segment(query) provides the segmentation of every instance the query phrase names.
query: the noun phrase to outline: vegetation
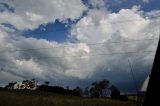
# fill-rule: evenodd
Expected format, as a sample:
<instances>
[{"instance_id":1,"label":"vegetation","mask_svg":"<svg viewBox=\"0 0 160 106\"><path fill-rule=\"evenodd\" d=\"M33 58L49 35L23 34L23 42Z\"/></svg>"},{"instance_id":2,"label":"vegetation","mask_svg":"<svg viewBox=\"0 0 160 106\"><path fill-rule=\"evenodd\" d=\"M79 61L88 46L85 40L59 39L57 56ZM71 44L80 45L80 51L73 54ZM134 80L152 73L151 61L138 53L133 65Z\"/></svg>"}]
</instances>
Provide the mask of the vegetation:
<instances>
[{"instance_id":1,"label":"vegetation","mask_svg":"<svg viewBox=\"0 0 160 106\"><path fill-rule=\"evenodd\" d=\"M117 100L120 99L120 91L118 90L119 89L114 86L111 86L110 88L112 92L111 95L111 99Z\"/></svg>"},{"instance_id":2,"label":"vegetation","mask_svg":"<svg viewBox=\"0 0 160 106\"><path fill-rule=\"evenodd\" d=\"M132 102L135 102L136 104L138 97L139 96L128 96L128 100Z\"/></svg>"},{"instance_id":3,"label":"vegetation","mask_svg":"<svg viewBox=\"0 0 160 106\"><path fill-rule=\"evenodd\" d=\"M103 97L104 95L103 91L108 89L109 85L109 81L107 80L103 80L101 81L92 83L92 88L91 86L90 91L91 95L90 93L91 97Z\"/></svg>"},{"instance_id":4,"label":"vegetation","mask_svg":"<svg viewBox=\"0 0 160 106\"><path fill-rule=\"evenodd\" d=\"M60 86L53 86L49 85L50 81L46 81L41 85L37 85L36 86L37 82L34 78L33 80L25 80L20 83L20 84L16 82L8 83L5 87L0 89L0 106L67 106L116 106L134 106L134 102L128 101L128 97L124 95L120 95L120 92L118 88L113 85L110 85L109 81L107 80L103 80L96 82L92 83L91 86L86 87L84 90L80 87L78 86L73 89L69 89L67 85L66 89ZM37 88L35 89L30 89L32 88Z\"/></svg>"},{"instance_id":5,"label":"vegetation","mask_svg":"<svg viewBox=\"0 0 160 106\"><path fill-rule=\"evenodd\" d=\"M86 98L74 96L65 95L61 95L47 92L37 91L19 90L0 90L0 106L135 106L135 105L129 102L126 102L116 101L104 98Z\"/></svg>"}]
</instances>

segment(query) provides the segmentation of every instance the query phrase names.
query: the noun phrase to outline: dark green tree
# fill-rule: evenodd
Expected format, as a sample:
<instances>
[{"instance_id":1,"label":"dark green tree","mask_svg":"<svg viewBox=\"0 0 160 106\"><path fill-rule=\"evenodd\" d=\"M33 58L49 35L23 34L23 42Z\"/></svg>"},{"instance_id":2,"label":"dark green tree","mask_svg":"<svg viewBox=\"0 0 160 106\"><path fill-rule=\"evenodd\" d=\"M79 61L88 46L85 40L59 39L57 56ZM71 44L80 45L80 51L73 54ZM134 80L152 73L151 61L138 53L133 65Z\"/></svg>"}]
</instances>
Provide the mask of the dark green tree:
<instances>
[{"instance_id":1,"label":"dark green tree","mask_svg":"<svg viewBox=\"0 0 160 106\"><path fill-rule=\"evenodd\" d=\"M91 97L102 97L103 95L103 91L107 89L108 89L109 85L109 81L107 80L103 80L101 81L92 83L92 88L91 86L90 91Z\"/></svg>"},{"instance_id":2,"label":"dark green tree","mask_svg":"<svg viewBox=\"0 0 160 106\"><path fill-rule=\"evenodd\" d=\"M47 86L49 86L50 81L49 83L49 81L45 81L44 84Z\"/></svg>"},{"instance_id":3,"label":"dark green tree","mask_svg":"<svg viewBox=\"0 0 160 106\"><path fill-rule=\"evenodd\" d=\"M86 96L89 96L89 87L86 87L84 90L83 94Z\"/></svg>"},{"instance_id":4,"label":"dark green tree","mask_svg":"<svg viewBox=\"0 0 160 106\"><path fill-rule=\"evenodd\" d=\"M82 89L78 86L72 90L74 91L74 92L76 96L81 96L82 94Z\"/></svg>"},{"instance_id":5,"label":"dark green tree","mask_svg":"<svg viewBox=\"0 0 160 106\"><path fill-rule=\"evenodd\" d=\"M111 91L111 99L115 100L119 100L120 98L120 92L118 88L113 85L110 87Z\"/></svg>"},{"instance_id":6,"label":"dark green tree","mask_svg":"<svg viewBox=\"0 0 160 106\"><path fill-rule=\"evenodd\" d=\"M7 89L14 89L14 85L18 82L9 82L11 83L7 83L9 84L4 87Z\"/></svg>"}]
</instances>

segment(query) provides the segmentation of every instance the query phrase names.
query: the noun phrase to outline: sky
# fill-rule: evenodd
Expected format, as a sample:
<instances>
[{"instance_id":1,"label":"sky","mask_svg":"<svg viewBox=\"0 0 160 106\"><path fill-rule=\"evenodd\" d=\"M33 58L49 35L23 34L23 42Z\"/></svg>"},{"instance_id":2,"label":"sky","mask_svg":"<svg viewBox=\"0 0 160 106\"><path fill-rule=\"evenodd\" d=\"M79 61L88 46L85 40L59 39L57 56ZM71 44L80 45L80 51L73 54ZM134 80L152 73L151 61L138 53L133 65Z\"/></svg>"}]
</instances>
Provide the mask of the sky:
<instances>
[{"instance_id":1,"label":"sky","mask_svg":"<svg viewBox=\"0 0 160 106\"><path fill-rule=\"evenodd\" d=\"M93 82L105 79L109 79L110 83L116 85L122 92L133 92L140 88L148 74L150 73L152 66L158 42L160 29L160 8L158 4L160 4L160 0L35 0L37 1L29 0L0 0L0 86L5 86L8 82L21 81L25 79L37 79L41 83L49 80L51 85L65 86L69 86L72 88L76 86L85 87L89 86Z\"/></svg>"}]
</instances>

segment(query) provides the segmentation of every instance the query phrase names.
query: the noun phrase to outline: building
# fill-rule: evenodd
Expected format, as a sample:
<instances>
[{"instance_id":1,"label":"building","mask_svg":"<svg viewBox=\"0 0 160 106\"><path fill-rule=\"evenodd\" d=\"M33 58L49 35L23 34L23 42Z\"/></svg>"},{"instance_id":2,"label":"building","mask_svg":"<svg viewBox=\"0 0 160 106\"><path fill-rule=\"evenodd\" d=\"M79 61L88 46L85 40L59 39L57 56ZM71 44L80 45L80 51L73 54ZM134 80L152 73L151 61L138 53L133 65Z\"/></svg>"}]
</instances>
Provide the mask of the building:
<instances>
[{"instance_id":1,"label":"building","mask_svg":"<svg viewBox=\"0 0 160 106\"><path fill-rule=\"evenodd\" d=\"M37 88L37 82L34 80L23 80L25 81L15 83L13 89L23 89L36 90Z\"/></svg>"}]
</instances>

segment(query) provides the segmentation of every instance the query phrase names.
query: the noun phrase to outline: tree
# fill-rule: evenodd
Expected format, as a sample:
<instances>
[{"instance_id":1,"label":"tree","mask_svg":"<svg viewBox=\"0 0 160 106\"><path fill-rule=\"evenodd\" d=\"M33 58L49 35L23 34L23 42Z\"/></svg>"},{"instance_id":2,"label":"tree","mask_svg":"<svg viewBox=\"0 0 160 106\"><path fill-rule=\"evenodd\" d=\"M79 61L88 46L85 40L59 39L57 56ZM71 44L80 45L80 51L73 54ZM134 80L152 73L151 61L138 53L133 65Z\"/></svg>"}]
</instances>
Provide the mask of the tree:
<instances>
[{"instance_id":1,"label":"tree","mask_svg":"<svg viewBox=\"0 0 160 106\"><path fill-rule=\"evenodd\" d=\"M84 92L83 92L85 96L89 96L89 88L87 86L84 90Z\"/></svg>"},{"instance_id":2,"label":"tree","mask_svg":"<svg viewBox=\"0 0 160 106\"><path fill-rule=\"evenodd\" d=\"M90 91L91 97L102 97L103 96L103 92L106 88L107 90L109 86L109 81L107 80L103 80L99 82L96 82L92 83L92 88L91 86Z\"/></svg>"},{"instance_id":3,"label":"tree","mask_svg":"<svg viewBox=\"0 0 160 106\"><path fill-rule=\"evenodd\" d=\"M50 81L49 83L49 81L46 81L44 82L46 86L49 86Z\"/></svg>"},{"instance_id":4,"label":"tree","mask_svg":"<svg viewBox=\"0 0 160 106\"><path fill-rule=\"evenodd\" d=\"M120 92L118 88L113 85L110 87L111 91L111 99L115 100L119 100L120 98Z\"/></svg>"},{"instance_id":5,"label":"tree","mask_svg":"<svg viewBox=\"0 0 160 106\"><path fill-rule=\"evenodd\" d=\"M90 96L93 97L100 97L99 91L96 87L92 87L91 89L90 87Z\"/></svg>"},{"instance_id":6,"label":"tree","mask_svg":"<svg viewBox=\"0 0 160 106\"><path fill-rule=\"evenodd\" d=\"M9 84L5 86L5 88L10 89L14 89L14 85L18 82L9 82L11 83L7 83Z\"/></svg>"},{"instance_id":7,"label":"tree","mask_svg":"<svg viewBox=\"0 0 160 106\"><path fill-rule=\"evenodd\" d=\"M69 90L69 86L66 86L66 89Z\"/></svg>"},{"instance_id":8,"label":"tree","mask_svg":"<svg viewBox=\"0 0 160 106\"><path fill-rule=\"evenodd\" d=\"M82 94L82 89L78 86L72 90L74 91L74 92L76 96L81 96Z\"/></svg>"}]
</instances>

